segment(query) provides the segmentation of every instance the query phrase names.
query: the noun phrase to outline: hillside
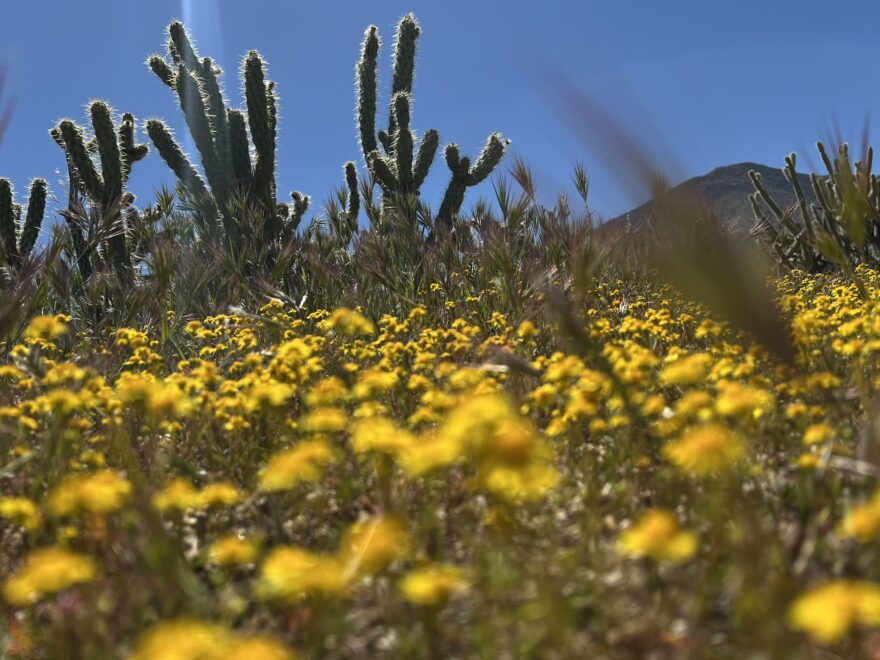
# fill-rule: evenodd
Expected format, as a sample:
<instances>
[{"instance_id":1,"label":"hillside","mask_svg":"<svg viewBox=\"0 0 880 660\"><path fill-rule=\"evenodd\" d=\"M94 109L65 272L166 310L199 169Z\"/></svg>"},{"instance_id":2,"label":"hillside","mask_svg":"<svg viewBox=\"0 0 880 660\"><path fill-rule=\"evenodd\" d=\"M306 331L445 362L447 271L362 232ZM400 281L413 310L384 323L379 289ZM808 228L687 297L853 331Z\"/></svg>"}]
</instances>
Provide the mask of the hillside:
<instances>
[{"instance_id":1,"label":"hillside","mask_svg":"<svg viewBox=\"0 0 880 660\"><path fill-rule=\"evenodd\" d=\"M748 175L749 170L756 170L761 176L766 189L783 209L796 202L791 187L780 169L755 163L746 162L716 168L707 174L689 179L672 188L673 191L679 191L694 195L709 205L725 225L736 233L748 231L754 220L748 197L754 190ZM640 226L649 216L653 203L649 201L610 220L611 225L622 225L628 221L634 226ZM802 174L798 176L805 193L810 201L814 201L809 175ZM769 208L764 207L767 218L773 218Z\"/></svg>"}]
</instances>

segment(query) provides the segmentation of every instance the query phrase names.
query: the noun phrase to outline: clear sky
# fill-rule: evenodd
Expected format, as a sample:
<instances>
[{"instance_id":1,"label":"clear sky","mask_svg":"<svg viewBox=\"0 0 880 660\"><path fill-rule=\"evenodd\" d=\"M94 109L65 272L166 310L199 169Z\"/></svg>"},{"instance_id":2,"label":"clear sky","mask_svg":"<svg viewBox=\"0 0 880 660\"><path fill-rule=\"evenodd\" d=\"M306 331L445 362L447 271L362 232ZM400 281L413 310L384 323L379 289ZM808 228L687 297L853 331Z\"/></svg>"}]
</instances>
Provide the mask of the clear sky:
<instances>
[{"instance_id":1,"label":"clear sky","mask_svg":"<svg viewBox=\"0 0 880 660\"><path fill-rule=\"evenodd\" d=\"M242 56L254 47L268 57L270 78L277 81L281 103L278 168L279 191L300 190L322 201L342 180L341 165L350 158L361 162L354 120L354 69L364 28L377 23L384 39L379 78L388 82L393 28L401 15L413 10L422 25L412 125L418 130L438 128L442 144L457 141L465 153L476 154L489 133L498 130L511 139L513 152L531 163L546 199L569 185L572 165L580 159L591 174L592 206L608 217L641 202L603 167L602 153L579 141L560 118L552 93L536 79L534 63L554 67L647 143L668 145L656 154L676 162L675 179L701 174L717 166L749 160L777 166L792 149L814 160L812 144L835 124L854 142L880 106L880 4L874 0L829 3L810 0L664 0L425 0L365 2L361 0L149 0L12 0L4 1L0 29L0 60L10 68L7 91L18 99L10 128L0 148L0 175L12 177L21 195L30 177L45 176L56 193L64 159L47 132L64 115L84 121L84 104L101 97L141 120L155 115L166 119L182 134L182 120L171 94L142 63L150 53L162 50L167 22L176 17L187 22L203 55L211 55L226 71L226 89L236 104L241 101L235 73ZM160 183L174 180L160 158L154 152L133 170L131 186L143 204ZM423 193L436 210L449 172L439 156Z\"/></svg>"}]
</instances>

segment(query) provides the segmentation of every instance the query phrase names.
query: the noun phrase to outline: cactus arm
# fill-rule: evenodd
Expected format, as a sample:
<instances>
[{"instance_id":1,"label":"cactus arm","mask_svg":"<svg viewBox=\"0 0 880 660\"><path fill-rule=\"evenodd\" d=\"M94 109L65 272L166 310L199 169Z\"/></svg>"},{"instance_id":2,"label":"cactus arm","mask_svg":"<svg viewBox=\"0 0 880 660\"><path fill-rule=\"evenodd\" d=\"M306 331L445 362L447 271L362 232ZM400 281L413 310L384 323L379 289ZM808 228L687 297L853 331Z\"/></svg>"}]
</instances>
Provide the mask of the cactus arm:
<instances>
[{"instance_id":1,"label":"cactus arm","mask_svg":"<svg viewBox=\"0 0 880 660\"><path fill-rule=\"evenodd\" d=\"M0 178L0 241L2 241L3 247L7 262L15 264L18 260L17 237L17 226L13 198L13 192L11 183L8 179Z\"/></svg>"},{"instance_id":2,"label":"cactus arm","mask_svg":"<svg viewBox=\"0 0 880 660\"><path fill-rule=\"evenodd\" d=\"M274 183L275 127L272 120L274 96L270 97L264 77L263 60L257 51L251 51L245 59L244 67L245 89L249 126L256 153L254 172L255 192L258 199L264 204L273 198Z\"/></svg>"},{"instance_id":3,"label":"cactus arm","mask_svg":"<svg viewBox=\"0 0 880 660\"><path fill-rule=\"evenodd\" d=\"M446 161L452 173L438 213L438 222L448 228L452 227L452 218L458 213L463 202L467 184L467 178L470 167L470 160L466 157L460 157L458 146L454 144L446 146L445 153Z\"/></svg>"},{"instance_id":4,"label":"cactus arm","mask_svg":"<svg viewBox=\"0 0 880 660\"><path fill-rule=\"evenodd\" d=\"M197 78L180 65L176 82L176 90L186 123L192 136L194 143L200 154L205 174L221 205L225 202L222 179L204 98Z\"/></svg>"},{"instance_id":5,"label":"cactus arm","mask_svg":"<svg viewBox=\"0 0 880 660\"><path fill-rule=\"evenodd\" d=\"M814 194L822 208L826 211L830 209L825 191L824 182L816 173L811 173L810 176L812 189Z\"/></svg>"},{"instance_id":6,"label":"cactus arm","mask_svg":"<svg viewBox=\"0 0 880 660\"><path fill-rule=\"evenodd\" d=\"M298 192L293 192L291 195L292 203L290 209L290 215L284 229L285 235L291 235L295 233L301 223L303 217L309 208L311 198Z\"/></svg>"},{"instance_id":7,"label":"cactus arm","mask_svg":"<svg viewBox=\"0 0 880 660\"><path fill-rule=\"evenodd\" d=\"M47 194L47 182L39 178L33 181L30 188L28 205L25 223L21 235L19 245L19 253L23 259L28 257L36 243L43 220L45 210Z\"/></svg>"},{"instance_id":8,"label":"cactus arm","mask_svg":"<svg viewBox=\"0 0 880 660\"><path fill-rule=\"evenodd\" d=\"M417 41L420 33L420 28L413 14L409 13L402 18L397 27L394 48L394 60L392 84L392 98L390 111L388 132L391 136L396 132L395 97L399 92L411 93L413 84Z\"/></svg>"},{"instance_id":9,"label":"cactus arm","mask_svg":"<svg viewBox=\"0 0 880 660\"><path fill-rule=\"evenodd\" d=\"M488 177L500 162L510 141L502 140L500 133L494 133L489 138L481 153L473 167L469 170L466 182L468 186L474 186L480 183Z\"/></svg>"},{"instance_id":10,"label":"cactus arm","mask_svg":"<svg viewBox=\"0 0 880 660\"><path fill-rule=\"evenodd\" d=\"M814 228L812 219L803 190L798 179L796 168L796 154L793 152L784 159L786 164L783 173L791 185L794 191L802 217L807 236L811 242L814 238Z\"/></svg>"},{"instance_id":11,"label":"cactus arm","mask_svg":"<svg viewBox=\"0 0 880 660\"><path fill-rule=\"evenodd\" d=\"M393 140L391 136L384 130L380 130L377 134L378 139L383 149L386 154L393 154Z\"/></svg>"},{"instance_id":12,"label":"cactus arm","mask_svg":"<svg viewBox=\"0 0 880 660\"><path fill-rule=\"evenodd\" d=\"M824 165L825 165L828 176L834 179L836 174L834 165L832 163L828 155L823 142L821 141L817 141L816 145L819 152Z\"/></svg>"},{"instance_id":13,"label":"cactus arm","mask_svg":"<svg viewBox=\"0 0 880 660\"><path fill-rule=\"evenodd\" d=\"M241 111L233 109L228 109L228 119L231 167L232 165L233 186L237 188L245 188L250 192L252 185L253 173L245 118Z\"/></svg>"},{"instance_id":14,"label":"cactus arm","mask_svg":"<svg viewBox=\"0 0 880 660\"><path fill-rule=\"evenodd\" d=\"M214 66L210 58L206 57L202 59L201 72L202 87L208 112L208 117L215 144L217 156L222 167L227 168L229 161L229 133L227 112L218 77L221 71Z\"/></svg>"},{"instance_id":15,"label":"cactus arm","mask_svg":"<svg viewBox=\"0 0 880 660\"><path fill-rule=\"evenodd\" d=\"M761 197L771 210L779 222L782 223L783 213L781 209L772 197L771 197L762 184L760 174L754 170L750 170L748 174L755 190Z\"/></svg>"},{"instance_id":16,"label":"cactus arm","mask_svg":"<svg viewBox=\"0 0 880 660\"><path fill-rule=\"evenodd\" d=\"M169 88L174 89L175 85L176 74L168 64L165 59L158 55L151 55L146 62L148 66L159 79Z\"/></svg>"},{"instance_id":17,"label":"cactus arm","mask_svg":"<svg viewBox=\"0 0 880 660\"><path fill-rule=\"evenodd\" d=\"M354 227L356 227L356 220L360 210L360 199L358 187L358 179L357 170L354 162L349 161L344 165L344 170L347 188L348 189L346 201L346 214L350 224L354 223Z\"/></svg>"},{"instance_id":18,"label":"cactus arm","mask_svg":"<svg viewBox=\"0 0 880 660\"><path fill-rule=\"evenodd\" d=\"M444 151L445 160L451 172L455 173L459 169L460 159L460 152L457 144L453 143L447 145Z\"/></svg>"},{"instance_id":19,"label":"cactus arm","mask_svg":"<svg viewBox=\"0 0 880 660\"><path fill-rule=\"evenodd\" d=\"M396 170L401 192L407 193L412 191L413 147L413 137L410 127L410 96L405 92L398 92L394 98L394 115L397 128L394 134L394 153Z\"/></svg>"},{"instance_id":20,"label":"cactus arm","mask_svg":"<svg viewBox=\"0 0 880 660\"><path fill-rule=\"evenodd\" d=\"M158 153L193 197L200 199L211 197L205 183L176 142L171 131L161 120L153 119L146 121L145 128Z\"/></svg>"},{"instance_id":21,"label":"cactus arm","mask_svg":"<svg viewBox=\"0 0 880 660\"><path fill-rule=\"evenodd\" d=\"M365 160L369 162L369 154L377 149L375 121L376 117L376 99L377 91L376 68L379 45L379 36L376 26L370 26L366 30L362 47L361 59L356 65L357 81L357 117L361 149Z\"/></svg>"},{"instance_id":22,"label":"cactus arm","mask_svg":"<svg viewBox=\"0 0 880 660\"><path fill-rule=\"evenodd\" d=\"M103 195L100 200L105 208L119 201L122 193L123 181L123 174L122 159L110 107L102 101L96 101L91 104L90 109L91 118L100 158L104 183Z\"/></svg>"},{"instance_id":23,"label":"cactus arm","mask_svg":"<svg viewBox=\"0 0 880 660\"><path fill-rule=\"evenodd\" d=\"M62 120L57 127L63 143L64 149L77 173L77 180L82 186L82 192L93 199L100 200L104 198L104 182L98 173L87 149L82 129L71 120Z\"/></svg>"},{"instance_id":24,"label":"cactus arm","mask_svg":"<svg viewBox=\"0 0 880 660\"><path fill-rule=\"evenodd\" d=\"M424 134L420 143L413 167L412 174L412 189L418 191L425 180L435 157L439 142L439 135L436 130L432 129Z\"/></svg>"},{"instance_id":25,"label":"cactus arm","mask_svg":"<svg viewBox=\"0 0 880 660\"><path fill-rule=\"evenodd\" d=\"M127 269L129 264L126 246L125 229L121 210L127 204L123 192L123 163L116 132L110 108L104 101L96 101L90 105L90 114L101 163L104 183L104 194L100 200L104 218L110 225L116 227L107 239L111 262L118 268Z\"/></svg>"},{"instance_id":26,"label":"cactus arm","mask_svg":"<svg viewBox=\"0 0 880 660\"><path fill-rule=\"evenodd\" d=\"M199 58L193 46L183 22L175 21L169 25L169 51L174 58L176 63L184 65L190 72L194 72L198 71L200 67Z\"/></svg>"},{"instance_id":27,"label":"cactus arm","mask_svg":"<svg viewBox=\"0 0 880 660\"><path fill-rule=\"evenodd\" d=\"M123 188L126 184L133 164L145 158L149 151L147 144L135 144L135 120L132 114L124 112L118 130L118 139L120 147L122 162Z\"/></svg>"},{"instance_id":28,"label":"cactus arm","mask_svg":"<svg viewBox=\"0 0 880 660\"><path fill-rule=\"evenodd\" d=\"M390 194L399 187L399 181L385 157L381 156L378 151L374 151L370 155L369 161L371 165L370 169L386 194Z\"/></svg>"}]
</instances>

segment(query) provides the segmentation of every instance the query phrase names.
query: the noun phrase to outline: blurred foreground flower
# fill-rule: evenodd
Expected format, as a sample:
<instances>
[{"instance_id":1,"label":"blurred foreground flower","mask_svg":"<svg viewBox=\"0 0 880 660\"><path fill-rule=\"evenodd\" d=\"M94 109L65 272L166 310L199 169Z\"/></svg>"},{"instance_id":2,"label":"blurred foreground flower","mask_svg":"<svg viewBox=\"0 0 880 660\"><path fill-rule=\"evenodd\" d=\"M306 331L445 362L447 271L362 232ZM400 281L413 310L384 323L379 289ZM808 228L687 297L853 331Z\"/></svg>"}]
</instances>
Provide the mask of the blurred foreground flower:
<instances>
[{"instance_id":1,"label":"blurred foreground flower","mask_svg":"<svg viewBox=\"0 0 880 660\"><path fill-rule=\"evenodd\" d=\"M663 450L664 455L679 468L699 476L706 476L729 468L742 459L745 453L745 444L739 436L723 426L716 424L711 424L694 428L684 434L681 438L666 445Z\"/></svg>"},{"instance_id":2,"label":"blurred foreground flower","mask_svg":"<svg viewBox=\"0 0 880 660\"><path fill-rule=\"evenodd\" d=\"M452 595L467 590L470 585L469 581L465 576L464 571L458 567L449 565L433 565L413 570L401 580L399 586L400 590L405 599L416 605L434 605L443 603Z\"/></svg>"},{"instance_id":3,"label":"blurred foreground flower","mask_svg":"<svg viewBox=\"0 0 880 660\"><path fill-rule=\"evenodd\" d=\"M857 624L872 626L880 626L880 586L867 582L838 579L831 581L807 591L796 600L789 611L789 623L795 629L806 632L812 639L820 643L829 644L840 640Z\"/></svg>"},{"instance_id":4,"label":"blurred foreground flower","mask_svg":"<svg viewBox=\"0 0 880 660\"><path fill-rule=\"evenodd\" d=\"M78 474L67 476L50 495L47 506L49 513L54 516L64 516L82 512L104 515L116 511L121 508L131 494L132 485L119 473L110 469L90 474Z\"/></svg>"},{"instance_id":5,"label":"blurred foreground flower","mask_svg":"<svg viewBox=\"0 0 880 660\"><path fill-rule=\"evenodd\" d=\"M94 562L88 557L60 548L51 547L34 551L26 557L19 571L7 580L3 588L4 597L11 604L20 606L36 602L47 596L63 590L73 585L90 581L95 577L97 571Z\"/></svg>"},{"instance_id":6,"label":"blurred foreground flower","mask_svg":"<svg viewBox=\"0 0 880 660\"><path fill-rule=\"evenodd\" d=\"M292 660L296 656L281 643L268 637L252 635L238 635L217 624L206 623L201 621L184 619L159 623L143 635L134 653L130 656L130 660Z\"/></svg>"},{"instance_id":7,"label":"blurred foreground flower","mask_svg":"<svg viewBox=\"0 0 880 660\"><path fill-rule=\"evenodd\" d=\"M670 512L660 509L653 509L642 515L631 528L621 534L618 541L618 547L623 554L634 558L647 557L657 560L677 563L687 560L695 554L698 546L696 534L681 529L676 519Z\"/></svg>"}]
</instances>

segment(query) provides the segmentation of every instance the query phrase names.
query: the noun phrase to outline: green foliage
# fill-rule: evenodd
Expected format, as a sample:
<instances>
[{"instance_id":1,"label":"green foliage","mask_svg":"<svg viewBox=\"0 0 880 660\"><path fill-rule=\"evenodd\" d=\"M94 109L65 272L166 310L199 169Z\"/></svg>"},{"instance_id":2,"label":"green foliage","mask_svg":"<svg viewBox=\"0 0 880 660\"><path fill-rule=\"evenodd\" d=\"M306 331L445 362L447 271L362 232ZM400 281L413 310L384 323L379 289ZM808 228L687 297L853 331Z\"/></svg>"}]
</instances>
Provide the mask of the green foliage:
<instances>
[{"instance_id":1,"label":"green foliage","mask_svg":"<svg viewBox=\"0 0 880 660\"><path fill-rule=\"evenodd\" d=\"M274 82L266 81L266 67L263 57L256 51L250 51L242 63L241 82L245 92L246 113L228 106L220 84L221 71L209 58L198 55L183 24L175 20L168 28L169 37L166 46L169 59L155 54L148 59L148 65L161 81L174 92L199 155L206 182L180 148L168 126L159 119L146 121L146 130L158 152L172 170L195 203L201 207L208 224L203 228L208 236L215 233L214 218L219 215L227 244L240 249L245 234L259 232L266 242L289 239L309 206L309 197L293 192L293 205L277 203L275 178L277 123L277 100ZM245 219L233 212L236 206L249 208L260 227L246 226Z\"/></svg>"},{"instance_id":2,"label":"green foliage","mask_svg":"<svg viewBox=\"0 0 880 660\"><path fill-rule=\"evenodd\" d=\"M5 264L17 267L25 260L29 258L37 240L44 216L47 194L47 182L43 179L36 179L31 183L24 225L21 227L22 206L15 204L12 184L8 179L0 178L0 246L2 246L2 257Z\"/></svg>"}]
</instances>

